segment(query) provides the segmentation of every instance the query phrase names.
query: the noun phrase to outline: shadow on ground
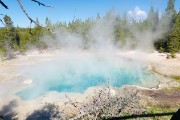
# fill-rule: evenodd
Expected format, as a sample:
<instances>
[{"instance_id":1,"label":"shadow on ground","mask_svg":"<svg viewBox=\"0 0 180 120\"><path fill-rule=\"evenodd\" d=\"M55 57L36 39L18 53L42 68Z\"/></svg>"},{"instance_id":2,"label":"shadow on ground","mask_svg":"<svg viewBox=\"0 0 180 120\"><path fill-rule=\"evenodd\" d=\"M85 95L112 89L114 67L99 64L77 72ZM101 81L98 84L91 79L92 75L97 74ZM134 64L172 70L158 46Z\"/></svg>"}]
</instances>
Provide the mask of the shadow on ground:
<instances>
[{"instance_id":1,"label":"shadow on ground","mask_svg":"<svg viewBox=\"0 0 180 120\"><path fill-rule=\"evenodd\" d=\"M177 112L173 112L163 113L147 114L136 115L132 115L119 117L114 117L106 119L107 120L120 120L131 119L135 119L144 118L144 119L148 117L154 118L157 117L168 116L172 116L171 119L172 120L180 120L180 108Z\"/></svg>"},{"instance_id":2,"label":"shadow on ground","mask_svg":"<svg viewBox=\"0 0 180 120\"><path fill-rule=\"evenodd\" d=\"M54 118L59 119L61 119L60 112L58 111L58 107L53 104L48 104L46 105L42 108L42 109L34 111L34 112L27 116L26 120L50 120Z\"/></svg>"},{"instance_id":3,"label":"shadow on ground","mask_svg":"<svg viewBox=\"0 0 180 120\"><path fill-rule=\"evenodd\" d=\"M15 116L18 114L15 112L15 108L17 107L17 102L15 100L11 100L13 101L10 101L8 105L3 106L1 110L0 111L0 120L10 120L14 119L15 120Z\"/></svg>"}]
</instances>

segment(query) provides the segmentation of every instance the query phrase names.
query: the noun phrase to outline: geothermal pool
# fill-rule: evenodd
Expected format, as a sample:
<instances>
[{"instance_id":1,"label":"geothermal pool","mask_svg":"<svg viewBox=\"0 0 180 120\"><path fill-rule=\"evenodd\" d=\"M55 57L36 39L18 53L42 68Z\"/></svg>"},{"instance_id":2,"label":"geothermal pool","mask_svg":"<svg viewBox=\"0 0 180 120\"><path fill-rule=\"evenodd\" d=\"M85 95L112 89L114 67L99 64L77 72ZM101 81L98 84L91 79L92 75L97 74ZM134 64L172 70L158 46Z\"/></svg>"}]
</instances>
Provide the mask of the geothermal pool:
<instances>
[{"instance_id":1,"label":"geothermal pool","mask_svg":"<svg viewBox=\"0 0 180 120\"><path fill-rule=\"evenodd\" d=\"M153 80L153 75L149 71L145 70L145 66L141 63L137 61L127 59L114 55L91 54L87 53L85 54L70 53L61 55L49 60L41 61L35 63L31 65L26 67L24 74L32 80L32 84L28 85L28 86L17 93L18 96L25 100L35 99L44 94L52 91L65 92L78 93L82 93L88 88L94 86L100 86L109 83L109 85L115 87L119 87L125 85L138 85L142 83L142 81L149 81Z\"/></svg>"}]
</instances>

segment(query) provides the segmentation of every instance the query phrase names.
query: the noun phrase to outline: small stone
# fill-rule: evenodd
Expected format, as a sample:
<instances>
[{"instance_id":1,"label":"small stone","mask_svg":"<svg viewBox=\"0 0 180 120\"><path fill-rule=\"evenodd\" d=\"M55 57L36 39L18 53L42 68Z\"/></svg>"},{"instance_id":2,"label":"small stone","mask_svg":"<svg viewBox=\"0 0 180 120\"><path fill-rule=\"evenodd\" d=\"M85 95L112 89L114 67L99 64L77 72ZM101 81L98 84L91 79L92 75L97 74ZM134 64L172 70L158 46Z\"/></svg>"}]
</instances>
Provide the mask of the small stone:
<instances>
[{"instance_id":1,"label":"small stone","mask_svg":"<svg viewBox=\"0 0 180 120\"><path fill-rule=\"evenodd\" d=\"M19 118L18 114L14 116L13 115L12 120L18 120L18 116Z\"/></svg>"},{"instance_id":2,"label":"small stone","mask_svg":"<svg viewBox=\"0 0 180 120\"><path fill-rule=\"evenodd\" d=\"M32 84L32 80L30 79L26 79L28 80L24 80L23 83L26 84Z\"/></svg>"}]
</instances>

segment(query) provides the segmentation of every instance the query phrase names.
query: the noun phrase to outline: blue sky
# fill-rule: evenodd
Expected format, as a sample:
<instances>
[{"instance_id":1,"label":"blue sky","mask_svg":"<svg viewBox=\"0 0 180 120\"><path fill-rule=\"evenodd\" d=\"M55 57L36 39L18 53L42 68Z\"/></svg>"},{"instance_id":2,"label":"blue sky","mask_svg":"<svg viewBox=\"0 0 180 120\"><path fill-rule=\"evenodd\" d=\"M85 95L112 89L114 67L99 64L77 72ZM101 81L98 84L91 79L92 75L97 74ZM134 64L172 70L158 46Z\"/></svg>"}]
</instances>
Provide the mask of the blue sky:
<instances>
[{"instance_id":1,"label":"blue sky","mask_svg":"<svg viewBox=\"0 0 180 120\"><path fill-rule=\"evenodd\" d=\"M149 11L151 3L153 5L155 9L157 9L161 12L165 10L167 4L167 0L38 0L48 5L51 5L55 7L53 8L48 8L41 6L37 6L39 5L35 3L30 0L21 0L24 7L28 13L34 20L38 18L41 24L44 24L46 16L47 17L54 23L57 21L66 22L72 21L74 17L74 13L76 18L80 18L83 20L89 17L96 17L97 13L101 14L100 15L100 16L104 16L107 11L114 7L115 11L119 14L121 14L125 12L130 13L134 17L136 17L136 12L138 16L140 12L140 17L143 17L143 14L145 18L145 14ZM19 4L18 6L17 0L2 0L8 5L9 9L10 10L7 10L1 6L0 7L0 13L9 15L14 23L14 26L27 27L29 26L30 22L26 17L21 10ZM176 4L175 7L178 11L180 8L180 0L176 0ZM2 27L3 26L0 22L0 26ZM4 16L0 16L2 20L2 18Z\"/></svg>"}]
</instances>

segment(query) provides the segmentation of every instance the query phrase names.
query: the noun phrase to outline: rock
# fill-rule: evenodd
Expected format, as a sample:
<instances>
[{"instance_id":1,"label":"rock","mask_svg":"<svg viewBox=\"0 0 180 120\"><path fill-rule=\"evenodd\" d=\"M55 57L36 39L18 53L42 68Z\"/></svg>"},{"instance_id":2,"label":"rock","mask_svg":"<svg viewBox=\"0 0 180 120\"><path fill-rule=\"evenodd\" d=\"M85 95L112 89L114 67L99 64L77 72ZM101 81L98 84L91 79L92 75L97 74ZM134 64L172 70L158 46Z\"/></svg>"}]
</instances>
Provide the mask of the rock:
<instances>
[{"instance_id":1,"label":"rock","mask_svg":"<svg viewBox=\"0 0 180 120\"><path fill-rule=\"evenodd\" d=\"M23 83L26 84L32 84L32 80L30 79L26 79L28 80L24 80Z\"/></svg>"},{"instance_id":2,"label":"rock","mask_svg":"<svg viewBox=\"0 0 180 120\"><path fill-rule=\"evenodd\" d=\"M116 91L115 90L111 88L110 91L110 95L112 96L116 95Z\"/></svg>"},{"instance_id":3,"label":"rock","mask_svg":"<svg viewBox=\"0 0 180 120\"><path fill-rule=\"evenodd\" d=\"M18 114L14 116L13 115L12 120L18 120L18 116L19 118Z\"/></svg>"}]
</instances>

